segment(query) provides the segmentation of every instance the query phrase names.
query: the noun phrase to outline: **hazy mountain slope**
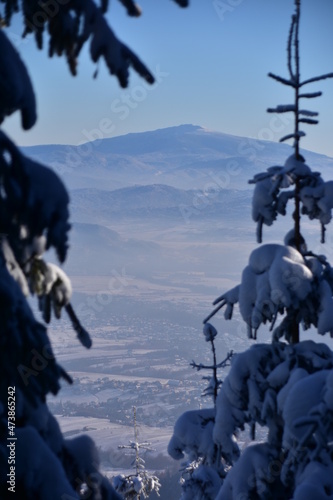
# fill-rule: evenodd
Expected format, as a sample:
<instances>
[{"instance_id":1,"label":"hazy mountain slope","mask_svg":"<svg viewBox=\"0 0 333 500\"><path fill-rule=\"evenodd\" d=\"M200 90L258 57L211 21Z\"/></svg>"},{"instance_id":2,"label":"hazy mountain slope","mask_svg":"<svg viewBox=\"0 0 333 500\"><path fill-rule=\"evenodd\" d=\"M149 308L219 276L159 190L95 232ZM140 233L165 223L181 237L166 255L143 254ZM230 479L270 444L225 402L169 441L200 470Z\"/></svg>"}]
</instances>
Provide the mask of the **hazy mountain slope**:
<instances>
[{"instance_id":1,"label":"hazy mountain slope","mask_svg":"<svg viewBox=\"0 0 333 500\"><path fill-rule=\"evenodd\" d=\"M25 153L57 170L70 188L95 188L112 190L137 184L164 184L183 189L191 189L195 188L204 190L207 185L216 184L223 188L246 189L248 180L257 172L272 165L281 164L292 151L290 145L241 137L210 131L194 125L184 125L148 132L130 134L113 138L94 141L80 146L58 145L47 145L22 148ZM303 152L306 158L313 168L320 168L325 177L333 168L333 159L310 152Z\"/></svg>"},{"instance_id":2,"label":"hazy mountain slope","mask_svg":"<svg viewBox=\"0 0 333 500\"><path fill-rule=\"evenodd\" d=\"M76 222L73 225L70 235L70 250L68 258L65 265L65 269L72 275L99 274L111 274L116 268L119 272L123 266L131 267L132 273L139 262L142 268L148 268L152 262L159 259L161 255L161 249L159 245L153 242L141 240L133 238L123 238L116 232L98 224L80 223Z\"/></svg>"},{"instance_id":3,"label":"hazy mountain slope","mask_svg":"<svg viewBox=\"0 0 333 500\"><path fill-rule=\"evenodd\" d=\"M168 218L173 223L187 224L194 219L198 220L207 219L234 220L244 214L244 210L250 210L252 190L241 191L230 189L219 189L217 185L215 189L205 191L197 190L180 190L167 185L154 185L144 186L134 186L113 191L106 191L95 189L80 189L71 191L71 208L73 220L84 222L102 223L110 227L124 218L138 219L150 221L158 219L164 224Z\"/></svg>"}]
</instances>

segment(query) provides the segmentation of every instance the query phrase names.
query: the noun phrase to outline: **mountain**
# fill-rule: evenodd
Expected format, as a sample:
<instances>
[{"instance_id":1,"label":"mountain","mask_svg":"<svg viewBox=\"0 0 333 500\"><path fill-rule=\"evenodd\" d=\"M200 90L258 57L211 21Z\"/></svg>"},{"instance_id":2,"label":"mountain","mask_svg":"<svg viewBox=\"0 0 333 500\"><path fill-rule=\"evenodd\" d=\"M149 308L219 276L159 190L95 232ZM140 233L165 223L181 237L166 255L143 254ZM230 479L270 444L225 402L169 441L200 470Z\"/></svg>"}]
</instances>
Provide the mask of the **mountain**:
<instances>
[{"instance_id":1,"label":"mountain","mask_svg":"<svg viewBox=\"0 0 333 500\"><path fill-rule=\"evenodd\" d=\"M210 190L205 191L199 190L184 190L161 184L154 184L141 186L133 186L112 191L99 190L95 188L71 190L71 209L74 221L85 222L102 223L109 226L124 219L139 220L159 220L161 224L168 220L173 223L183 223L194 217L198 220L207 219L234 220L251 211L251 202L252 190L220 189L218 185L210 186Z\"/></svg>"},{"instance_id":2,"label":"mountain","mask_svg":"<svg viewBox=\"0 0 333 500\"><path fill-rule=\"evenodd\" d=\"M21 148L23 152L59 172L70 189L91 188L109 190L136 185L163 184L181 189L204 189L211 184L219 184L221 188L247 189L247 181L256 173L272 165L282 164L292 151L290 145L235 136L209 130L193 125L183 125L147 132L137 133L85 143L79 146L61 145L47 145ZM302 151L312 168L318 168L325 176L333 166L333 159L312 152Z\"/></svg>"},{"instance_id":3,"label":"mountain","mask_svg":"<svg viewBox=\"0 0 333 500\"><path fill-rule=\"evenodd\" d=\"M190 124L164 129L101 140L79 146L51 145L23 148L24 152L59 172L69 189L71 201L70 209L73 226L70 236L71 247L65 269L72 275L111 275L116 270L119 274L124 267L128 273L150 279L155 274L174 272L203 272L212 276L233 273L238 269L239 259L245 266L249 250L255 243L255 228L251 219L251 203L253 188L247 182L256 173L274 165L282 164L292 151L288 145L239 137L211 131ZM319 169L329 178L333 165L333 159L310 152L303 152L310 166ZM287 230L281 216L273 228L265 228L263 238L281 242ZM318 223L310 230L318 242Z\"/></svg>"}]
</instances>

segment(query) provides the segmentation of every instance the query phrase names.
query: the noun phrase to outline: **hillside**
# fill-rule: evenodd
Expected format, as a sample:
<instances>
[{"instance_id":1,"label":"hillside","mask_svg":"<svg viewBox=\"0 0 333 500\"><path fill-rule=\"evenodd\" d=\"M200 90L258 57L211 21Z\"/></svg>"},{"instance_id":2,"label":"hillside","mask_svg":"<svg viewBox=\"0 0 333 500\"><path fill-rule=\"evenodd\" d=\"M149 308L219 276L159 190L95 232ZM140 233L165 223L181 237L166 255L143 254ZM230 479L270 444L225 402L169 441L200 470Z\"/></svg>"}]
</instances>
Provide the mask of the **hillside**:
<instances>
[{"instance_id":1,"label":"hillside","mask_svg":"<svg viewBox=\"0 0 333 500\"><path fill-rule=\"evenodd\" d=\"M152 131L132 134L86 143L78 146L64 145L46 145L21 148L26 154L52 167L62 175L69 188L95 188L112 190L135 185L164 184L183 189L205 189L205 185L218 183L222 188L246 189L248 179L263 168L281 163L292 152L289 145L214 132L195 125L183 125ZM319 168L325 176L333 166L333 159L310 152L302 152L314 169Z\"/></svg>"}]
</instances>

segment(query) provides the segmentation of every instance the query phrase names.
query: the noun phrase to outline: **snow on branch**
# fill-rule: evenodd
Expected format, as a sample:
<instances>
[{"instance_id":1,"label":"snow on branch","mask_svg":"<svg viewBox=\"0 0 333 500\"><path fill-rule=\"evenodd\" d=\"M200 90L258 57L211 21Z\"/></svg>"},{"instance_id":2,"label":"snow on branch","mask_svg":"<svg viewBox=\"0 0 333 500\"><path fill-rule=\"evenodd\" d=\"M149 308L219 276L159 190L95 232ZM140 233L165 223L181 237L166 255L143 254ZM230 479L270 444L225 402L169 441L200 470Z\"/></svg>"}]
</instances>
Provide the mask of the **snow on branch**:
<instances>
[{"instance_id":1,"label":"snow on branch","mask_svg":"<svg viewBox=\"0 0 333 500\"><path fill-rule=\"evenodd\" d=\"M233 465L223 483L217 499L233 498L272 497L290 498L292 491L296 490L298 500L305 498L324 498L324 485L333 483L327 469L331 467L330 446L333 436L332 416L333 402L333 384L332 379L333 353L325 344L317 344L312 341L305 341L296 345L288 345L281 343L255 345L245 352L236 355L233 359L231 369L218 395L216 419L213 435L214 440L221 448L224 459ZM258 423L268 429L267 442L247 447L239 459L239 449L233 437L246 424ZM310 494L306 495L303 485L308 487L311 482L317 489L312 488ZM304 470L308 469L308 473L304 475Z\"/></svg>"},{"instance_id":2,"label":"snow on branch","mask_svg":"<svg viewBox=\"0 0 333 500\"><path fill-rule=\"evenodd\" d=\"M69 197L61 180L52 170L31 160L23 155L4 133L0 131L0 181L2 188L0 195L1 216L0 223L0 233L8 235L0 240L7 267L11 275L21 288L22 292L27 296L30 292L38 296L40 309L46 322L50 321L52 308L56 318L60 318L61 310L65 308L81 343L88 348L92 345L89 335L80 323L70 303L72 291L70 280L61 268L53 264L45 262L42 258L43 253L53 245L60 261L65 261L68 245L68 232L70 228L68 207Z\"/></svg>"},{"instance_id":3,"label":"snow on branch","mask_svg":"<svg viewBox=\"0 0 333 500\"><path fill-rule=\"evenodd\" d=\"M52 170L24 156L4 133L0 131L0 177L4 191L0 195L0 200L3 212L3 216L0 222L0 232L4 234L11 234L10 242L16 258L21 266L26 260L30 259L35 237L45 236L46 248L54 247L61 262L65 261L68 245L67 240L70 227L68 220L69 216L68 206L69 202L69 197L62 181Z\"/></svg>"},{"instance_id":4,"label":"snow on branch","mask_svg":"<svg viewBox=\"0 0 333 500\"><path fill-rule=\"evenodd\" d=\"M307 110L299 110L299 114L301 115L308 116L318 116L319 113L317 112L315 112Z\"/></svg>"},{"instance_id":5,"label":"snow on branch","mask_svg":"<svg viewBox=\"0 0 333 500\"><path fill-rule=\"evenodd\" d=\"M296 109L295 105L291 104L289 105L278 105L277 107L273 108L268 108L267 111L269 113L280 113L291 112L295 112L296 110Z\"/></svg>"},{"instance_id":6,"label":"snow on branch","mask_svg":"<svg viewBox=\"0 0 333 500\"><path fill-rule=\"evenodd\" d=\"M270 72L269 74L268 72L268 76L272 78L285 85L291 86L291 87L295 88L296 86L294 81L285 79L286 78L281 77Z\"/></svg>"},{"instance_id":7,"label":"snow on branch","mask_svg":"<svg viewBox=\"0 0 333 500\"><path fill-rule=\"evenodd\" d=\"M315 125L319 123L318 120L314 120L309 118L301 118L297 121L300 123L304 123L312 125ZM315 116L314 114L313 116Z\"/></svg>"},{"instance_id":8,"label":"snow on branch","mask_svg":"<svg viewBox=\"0 0 333 500\"><path fill-rule=\"evenodd\" d=\"M308 93L299 94L299 98L314 98L322 96L322 92L320 91L316 92Z\"/></svg>"},{"instance_id":9,"label":"snow on branch","mask_svg":"<svg viewBox=\"0 0 333 500\"><path fill-rule=\"evenodd\" d=\"M234 444L229 441L235 430L252 419L263 425L267 425L270 430L270 440L272 444L279 442L281 447L281 437L279 429L281 425L285 425L284 442L287 450L297 435L292 426L296 423L301 416L305 416L309 410L305 411L304 404L309 408L314 407L309 403L310 389L297 390L297 397L292 391L294 384L305 375L315 372L326 374L320 370L327 370L333 367L333 354L325 344L317 344L312 341L305 341L292 347L282 343L264 344L256 344L243 353L234 356L230 372L226 378L218 396L216 422L214 433L215 442L222 446L222 454L226 453L228 459L234 461L233 456L228 452L234 449ZM324 391L320 391L310 393L318 399ZM274 401L275 407L269 406L269 400ZM304 372L300 378L299 368ZM228 423L230 432L226 433ZM284 423L279 419L283 416Z\"/></svg>"},{"instance_id":10,"label":"snow on branch","mask_svg":"<svg viewBox=\"0 0 333 500\"><path fill-rule=\"evenodd\" d=\"M331 211L333 207L333 181L324 182L319 180L316 184L302 187L300 194L301 200L303 204L303 213L309 216L310 219L319 219L322 224L327 225L331 220L332 216Z\"/></svg>"},{"instance_id":11,"label":"snow on branch","mask_svg":"<svg viewBox=\"0 0 333 500\"><path fill-rule=\"evenodd\" d=\"M289 341L291 333L292 321L297 310L297 322L302 323L305 330L312 325L318 328L318 334L333 333L333 317L331 313L333 306L332 291L333 287L332 276L327 263L323 261L321 257L307 252L306 244L301 236L300 251L295 249L296 241L293 229L286 235L285 245L273 244L266 244L254 250L250 256L248 266L243 270L241 282L238 286L219 297L214 303L220 302L219 309L228 304L228 296L233 305L238 302L241 315L248 327L248 334L250 338L256 338L257 331L262 324L270 323L272 331L279 313L284 316L284 320L273 332L273 338L279 339L283 336ZM307 204L310 214L312 201L311 195L312 191L307 190ZM226 319L231 319L230 315L226 315ZM210 316L216 313L216 308ZM196 364L191 365L199 369Z\"/></svg>"},{"instance_id":12,"label":"snow on branch","mask_svg":"<svg viewBox=\"0 0 333 500\"><path fill-rule=\"evenodd\" d=\"M175 425L173 435L168 446L168 452L171 457L177 460L185 457L184 453L188 454L191 461L203 456L213 459L215 451L214 448L214 443L212 438L213 426L215 419L215 408L210 409L192 410L186 412L179 417Z\"/></svg>"},{"instance_id":13,"label":"snow on branch","mask_svg":"<svg viewBox=\"0 0 333 500\"><path fill-rule=\"evenodd\" d=\"M222 295L213 301L213 305L220 303L217 308L214 309L212 313L205 318L203 322L205 324L225 305L227 305L225 313L225 319L232 319L233 308L234 304L238 302L239 298L239 285L232 289Z\"/></svg>"},{"instance_id":14,"label":"snow on branch","mask_svg":"<svg viewBox=\"0 0 333 500\"><path fill-rule=\"evenodd\" d=\"M23 129L30 129L35 123L37 118L36 109L36 102L34 93L28 73L18 53L9 41L1 27L0 30L0 125L5 117L10 115L18 109L21 113L21 120Z\"/></svg>"},{"instance_id":15,"label":"snow on branch","mask_svg":"<svg viewBox=\"0 0 333 500\"><path fill-rule=\"evenodd\" d=\"M28 304L25 299L19 286L9 274L4 257L0 250L0 312L2 319L0 330L2 341L9 348L1 350L0 361L1 369L11 383L20 389L30 403L37 405L39 401L44 401L47 393L56 394L60 388L59 378L64 378L71 384L71 379L68 375L56 362L45 327L36 321ZM15 315L15 321L5 321L11 313Z\"/></svg>"},{"instance_id":16,"label":"snow on branch","mask_svg":"<svg viewBox=\"0 0 333 500\"><path fill-rule=\"evenodd\" d=\"M302 214L307 214L310 219L316 218L320 220L321 224L327 224L331 219L331 205L328 194L331 190L330 183L324 183L319 173L312 171L306 163L304 158L298 153L289 156L285 162L284 166L273 166L267 169L267 171L257 174L249 182L255 185L252 202L252 215L253 219L257 224L257 241L261 243L262 229L264 224L269 226L273 224L279 214L286 215L286 203L292 199L300 204L300 209ZM279 139L282 141L296 136L296 134L291 134ZM304 132L298 130L297 137L303 136ZM304 118L298 121L312 121L312 119ZM287 191L282 191L292 186L294 188ZM318 199L315 203L314 198Z\"/></svg>"},{"instance_id":17,"label":"snow on branch","mask_svg":"<svg viewBox=\"0 0 333 500\"><path fill-rule=\"evenodd\" d=\"M96 62L100 57L104 58L106 64L111 74L117 77L122 88L128 86L129 69L132 68L149 83L154 83L154 77L148 69L134 53L134 52L118 39L106 21L105 14L108 8L108 0L102 0L101 7L93 0L74 0L63 2L55 2L52 6L47 2L36 2L32 0L22 0L22 7L15 3L13 7L13 0L3 0L5 4L5 25L10 25L13 14L20 9L22 10L25 29L23 36L33 32L39 50L43 48L43 38L46 30L49 35L49 47L48 51L50 58L54 55L64 56L67 60L71 74L76 75L77 71L78 57L83 46L90 40L90 52L92 60ZM133 0L120 0L126 9L129 16L136 17L140 16L141 10ZM188 0L174 0L180 6L185 8L188 4ZM4 57L5 50L0 50L0 54ZM17 79L16 85L21 80Z\"/></svg>"},{"instance_id":18,"label":"snow on branch","mask_svg":"<svg viewBox=\"0 0 333 500\"><path fill-rule=\"evenodd\" d=\"M305 85L311 83L318 81L325 80L323 79L333 78L333 73L329 73L316 77L311 78L304 81L300 83L300 87Z\"/></svg>"}]
</instances>

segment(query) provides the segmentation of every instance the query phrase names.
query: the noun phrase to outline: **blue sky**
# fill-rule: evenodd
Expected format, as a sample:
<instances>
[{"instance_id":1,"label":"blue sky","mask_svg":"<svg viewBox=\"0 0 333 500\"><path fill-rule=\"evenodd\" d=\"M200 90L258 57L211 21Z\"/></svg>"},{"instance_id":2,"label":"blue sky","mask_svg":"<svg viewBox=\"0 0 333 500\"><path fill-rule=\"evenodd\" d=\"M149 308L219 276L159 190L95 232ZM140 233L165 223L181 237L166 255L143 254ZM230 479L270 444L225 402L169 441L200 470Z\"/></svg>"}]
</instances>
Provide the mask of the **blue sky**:
<instances>
[{"instance_id":1,"label":"blue sky","mask_svg":"<svg viewBox=\"0 0 333 500\"><path fill-rule=\"evenodd\" d=\"M21 132L18 117L7 119L4 128L19 145L45 144L50 143L80 144L96 137L107 137L189 123L226 133L276 141L290 131L290 124L275 120L265 109L280 104L292 103L292 91L267 77L269 71L286 76L286 44L291 14L294 9L292 0L192 0L189 9L181 9L171 0L141 0L143 15L136 19L128 18L122 6L113 0L108 15L110 23L118 37L132 48L157 76L158 82L150 88L132 72L129 89L122 90L101 62L98 78L92 79L95 68L89 59L88 49L82 53L79 63L79 75L75 78L71 77L64 59L48 59L46 47L42 52L37 50L31 38L21 41L19 36L21 29L18 19L6 30L26 62L37 94L39 121L30 132ZM333 0L303 0L301 24L301 74L305 78L333 71ZM322 90L324 94L321 98L305 102L305 107L319 111L319 126L304 126L308 135L303 142L302 147L333 156L333 142L332 137L333 79L310 85L308 91ZM290 123L293 115L284 115Z\"/></svg>"}]
</instances>

